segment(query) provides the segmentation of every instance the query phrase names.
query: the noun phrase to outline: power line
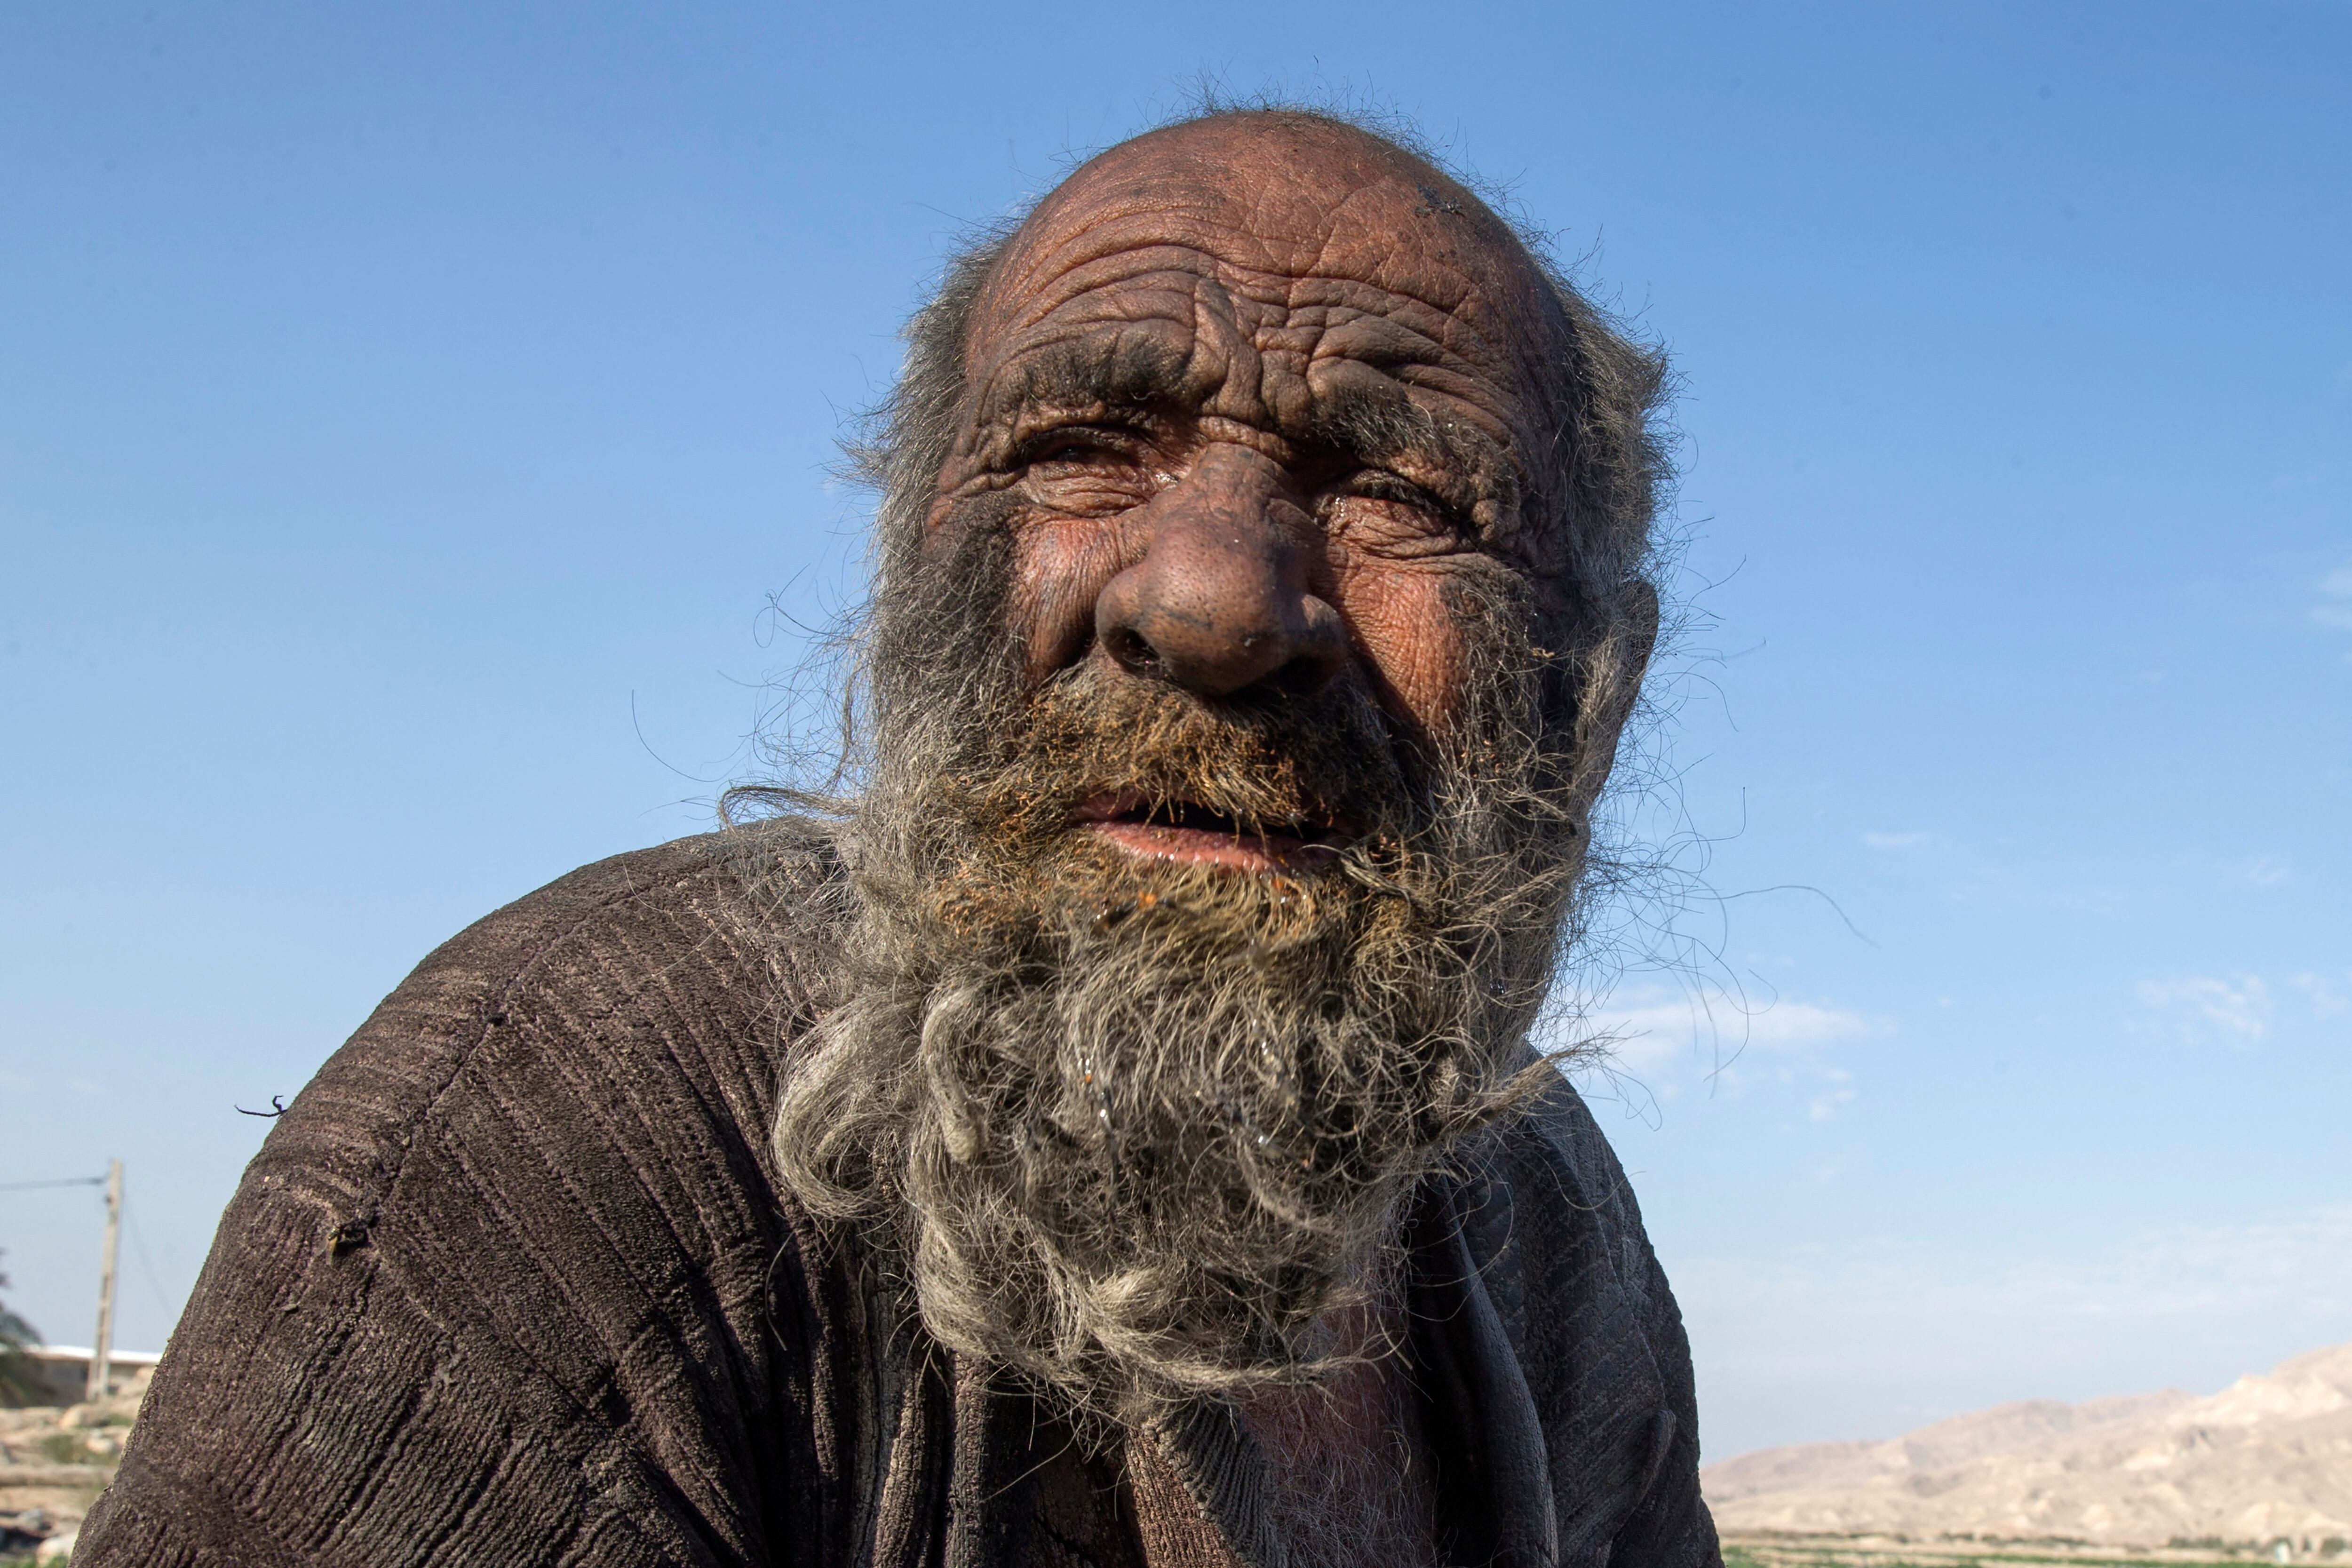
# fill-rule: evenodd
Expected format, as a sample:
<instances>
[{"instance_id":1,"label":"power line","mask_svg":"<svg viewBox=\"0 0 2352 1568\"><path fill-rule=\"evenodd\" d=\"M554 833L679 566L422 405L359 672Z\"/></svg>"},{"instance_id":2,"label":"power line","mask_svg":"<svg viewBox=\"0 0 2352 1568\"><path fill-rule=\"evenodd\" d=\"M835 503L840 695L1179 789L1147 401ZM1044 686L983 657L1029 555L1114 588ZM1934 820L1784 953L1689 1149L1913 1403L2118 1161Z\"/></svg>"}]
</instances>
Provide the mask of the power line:
<instances>
[{"instance_id":1,"label":"power line","mask_svg":"<svg viewBox=\"0 0 2352 1568\"><path fill-rule=\"evenodd\" d=\"M0 1191L18 1191L40 1189L103 1185L107 1179L104 1175L99 1177L9 1183L0 1184Z\"/></svg>"}]
</instances>

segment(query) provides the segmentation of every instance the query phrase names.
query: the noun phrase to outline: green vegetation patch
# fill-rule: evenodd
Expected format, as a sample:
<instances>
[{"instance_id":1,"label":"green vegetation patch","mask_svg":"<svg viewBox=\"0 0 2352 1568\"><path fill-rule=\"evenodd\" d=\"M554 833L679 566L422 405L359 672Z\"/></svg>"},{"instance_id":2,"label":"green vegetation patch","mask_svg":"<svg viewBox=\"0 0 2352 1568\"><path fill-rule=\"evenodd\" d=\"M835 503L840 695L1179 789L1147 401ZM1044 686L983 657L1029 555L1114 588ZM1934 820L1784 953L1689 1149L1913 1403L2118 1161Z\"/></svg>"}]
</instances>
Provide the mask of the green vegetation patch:
<instances>
[{"instance_id":1,"label":"green vegetation patch","mask_svg":"<svg viewBox=\"0 0 2352 1568\"><path fill-rule=\"evenodd\" d=\"M2221 1542L2176 1542L2164 1549L2097 1548L2078 1542L1949 1538L1916 1542L1881 1537L1844 1541L1834 1538L1747 1536L1723 1542L1725 1568L2241 1568L2249 1563L2272 1561L2269 1550L2251 1542L2233 1552ZM2298 1551L2294 1561L2309 1561L2309 1556Z\"/></svg>"}]
</instances>

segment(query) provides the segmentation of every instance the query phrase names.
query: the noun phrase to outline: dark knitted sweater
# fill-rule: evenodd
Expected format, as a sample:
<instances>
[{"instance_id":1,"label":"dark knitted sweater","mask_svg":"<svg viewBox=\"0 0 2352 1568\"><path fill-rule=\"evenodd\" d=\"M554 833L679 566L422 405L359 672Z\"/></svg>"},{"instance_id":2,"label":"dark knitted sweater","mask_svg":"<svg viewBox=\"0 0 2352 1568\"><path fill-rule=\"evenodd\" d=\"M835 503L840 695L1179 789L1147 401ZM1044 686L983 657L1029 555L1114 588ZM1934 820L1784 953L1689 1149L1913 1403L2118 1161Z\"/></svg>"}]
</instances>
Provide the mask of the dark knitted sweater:
<instances>
[{"instance_id":1,"label":"dark knitted sweater","mask_svg":"<svg viewBox=\"0 0 2352 1568\"><path fill-rule=\"evenodd\" d=\"M155 1379L119 1475L83 1528L77 1568L324 1564L752 1565L1138 1563L1137 1477L1172 1476L1214 1542L1254 1568L1278 1568L1282 1551L1265 1521L1265 1465L1231 1407L1206 1404L1145 1435L1148 1464L1080 1458L1035 1402L929 1342L846 1238L817 1227L778 1184L766 1144L781 1065L809 1023L846 892L822 833L791 821L679 842L585 868L470 928L420 965L298 1097L247 1173ZM1568 1086L1496 1142L1472 1176L1428 1184L1413 1219L1412 1376L1434 1455L1442 1533L1455 1562L1710 1568L1718 1553L1696 1486L1696 1426L1685 1338L1618 1164Z\"/></svg>"}]
</instances>

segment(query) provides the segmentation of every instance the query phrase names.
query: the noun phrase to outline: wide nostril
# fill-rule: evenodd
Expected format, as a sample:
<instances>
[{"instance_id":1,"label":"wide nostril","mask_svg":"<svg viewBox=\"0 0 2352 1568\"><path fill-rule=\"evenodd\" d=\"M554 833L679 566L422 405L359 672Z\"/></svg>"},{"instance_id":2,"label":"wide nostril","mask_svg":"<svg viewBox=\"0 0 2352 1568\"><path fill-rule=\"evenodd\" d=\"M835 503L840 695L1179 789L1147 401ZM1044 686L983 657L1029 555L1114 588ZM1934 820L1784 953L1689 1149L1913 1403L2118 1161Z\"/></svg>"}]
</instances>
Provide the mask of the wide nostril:
<instances>
[{"instance_id":1,"label":"wide nostril","mask_svg":"<svg viewBox=\"0 0 2352 1568\"><path fill-rule=\"evenodd\" d=\"M1348 657L1348 641L1337 610L1322 599L1308 595L1301 600L1296 623L1286 638L1294 655L1265 679L1265 683L1294 697L1314 696L1329 684L1339 674Z\"/></svg>"},{"instance_id":2,"label":"wide nostril","mask_svg":"<svg viewBox=\"0 0 2352 1568\"><path fill-rule=\"evenodd\" d=\"M1303 656L1292 659L1266 679L1265 684L1293 697L1314 696L1329 684L1337 670L1336 661L1309 656Z\"/></svg>"},{"instance_id":3,"label":"wide nostril","mask_svg":"<svg viewBox=\"0 0 2352 1568\"><path fill-rule=\"evenodd\" d=\"M1107 628L1102 635L1103 647L1113 659L1129 672L1139 675L1158 674L1161 662L1159 654L1139 632L1129 626L1116 626Z\"/></svg>"}]
</instances>

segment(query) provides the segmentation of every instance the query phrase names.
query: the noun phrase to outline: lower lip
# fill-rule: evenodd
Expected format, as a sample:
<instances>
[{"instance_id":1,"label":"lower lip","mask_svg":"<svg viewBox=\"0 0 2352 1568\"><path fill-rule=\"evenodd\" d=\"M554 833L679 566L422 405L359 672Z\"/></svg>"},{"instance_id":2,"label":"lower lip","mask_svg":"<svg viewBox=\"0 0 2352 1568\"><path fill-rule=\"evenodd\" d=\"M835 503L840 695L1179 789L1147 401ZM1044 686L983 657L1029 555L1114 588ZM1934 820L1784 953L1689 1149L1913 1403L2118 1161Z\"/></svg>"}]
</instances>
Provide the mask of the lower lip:
<instances>
[{"instance_id":1,"label":"lower lip","mask_svg":"<svg viewBox=\"0 0 2352 1568\"><path fill-rule=\"evenodd\" d=\"M1084 824L1084 829L1136 858L1181 865L1212 865L1255 872L1304 871L1318 868L1337 856L1330 847L1280 835L1244 836L1157 825L1111 821Z\"/></svg>"}]
</instances>

